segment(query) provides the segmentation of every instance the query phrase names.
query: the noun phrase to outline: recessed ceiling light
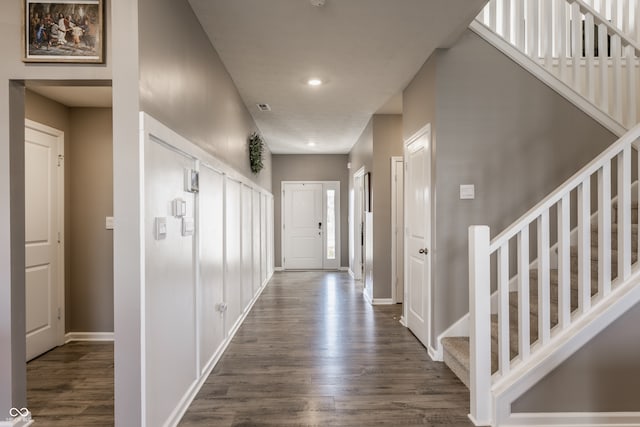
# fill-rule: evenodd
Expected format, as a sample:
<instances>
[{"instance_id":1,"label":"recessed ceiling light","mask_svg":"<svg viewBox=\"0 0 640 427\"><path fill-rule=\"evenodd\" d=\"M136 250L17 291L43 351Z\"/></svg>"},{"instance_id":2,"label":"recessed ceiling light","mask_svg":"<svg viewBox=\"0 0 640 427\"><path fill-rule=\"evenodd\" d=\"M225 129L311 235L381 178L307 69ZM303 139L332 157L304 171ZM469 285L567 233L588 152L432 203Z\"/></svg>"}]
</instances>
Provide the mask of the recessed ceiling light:
<instances>
[{"instance_id":1,"label":"recessed ceiling light","mask_svg":"<svg viewBox=\"0 0 640 427\"><path fill-rule=\"evenodd\" d=\"M309 141L307 144L308 146L313 147L317 144L313 141Z\"/></svg>"},{"instance_id":2,"label":"recessed ceiling light","mask_svg":"<svg viewBox=\"0 0 640 427\"><path fill-rule=\"evenodd\" d=\"M308 85L313 86L318 86L322 85L323 81L317 78L312 78L307 81L307 83Z\"/></svg>"}]
</instances>

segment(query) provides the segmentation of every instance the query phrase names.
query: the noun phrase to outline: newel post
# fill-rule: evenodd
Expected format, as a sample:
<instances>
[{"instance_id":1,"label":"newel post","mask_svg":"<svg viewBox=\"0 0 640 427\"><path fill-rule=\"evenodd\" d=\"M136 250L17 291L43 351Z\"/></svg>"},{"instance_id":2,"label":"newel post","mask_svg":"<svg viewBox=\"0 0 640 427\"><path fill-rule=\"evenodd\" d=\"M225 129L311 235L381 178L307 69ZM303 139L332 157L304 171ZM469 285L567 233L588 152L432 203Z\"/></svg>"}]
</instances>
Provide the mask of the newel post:
<instances>
[{"instance_id":1,"label":"newel post","mask_svg":"<svg viewBox=\"0 0 640 427\"><path fill-rule=\"evenodd\" d=\"M470 226L469 231L469 283L470 331L470 418L477 425L490 425L492 421L491 372L491 344L490 317L491 307L490 274L490 232L488 226Z\"/></svg>"}]
</instances>

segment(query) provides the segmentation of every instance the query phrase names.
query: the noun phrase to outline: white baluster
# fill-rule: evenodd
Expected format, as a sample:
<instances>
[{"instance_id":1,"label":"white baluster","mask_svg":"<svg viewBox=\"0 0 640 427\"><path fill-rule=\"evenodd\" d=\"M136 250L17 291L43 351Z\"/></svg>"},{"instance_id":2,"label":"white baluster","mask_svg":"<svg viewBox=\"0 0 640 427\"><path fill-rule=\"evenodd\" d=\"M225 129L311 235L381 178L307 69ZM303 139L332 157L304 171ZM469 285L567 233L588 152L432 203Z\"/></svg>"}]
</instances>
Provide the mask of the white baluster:
<instances>
[{"instance_id":1,"label":"white baluster","mask_svg":"<svg viewBox=\"0 0 640 427\"><path fill-rule=\"evenodd\" d=\"M549 1L540 1L539 6L542 18L541 27L544 29L540 32L541 40L542 54L544 58L544 66L550 71L552 70L553 62L553 31L552 31L554 22L553 19L553 4Z\"/></svg>"},{"instance_id":2,"label":"white baluster","mask_svg":"<svg viewBox=\"0 0 640 427\"><path fill-rule=\"evenodd\" d=\"M614 34L611 38L612 52L612 57L614 70L613 87L613 98L614 104L613 117L619 122L623 122L623 95L624 97L622 82L623 77L621 53L621 40L619 36Z\"/></svg>"},{"instance_id":3,"label":"white baluster","mask_svg":"<svg viewBox=\"0 0 640 427\"><path fill-rule=\"evenodd\" d=\"M497 0L490 0L489 7L489 26L494 32L498 33L497 22Z\"/></svg>"},{"instance_id":4,"label":"white baluster","mask_svg":"<svg viewBox=\"0 0 640 427\"><path fill-rule=\"evenodd\" d=\"M570 7L571 13L571 30L572 34L571 39L572 74L572 81L574 89L579 93L582 93L581 76L582 40L582 22L580 10L580 6L576 3L572 3Z\"/></svg>"},{"instance_id":5,"label":"white baluster","mask_svg":"<svg viewBox=\"0 0 640 427\"><path fill-rule=\"evenodd\" d=\"M570 220L570 203L569 194L565 194L558 203L558 290L559 294L558 301L558 323L561 329L565 329L570 323L571 308L570 303L571 280L570 245L570 233L571 229Z\"/></svg>"},{"instance_id":6,"label":"white baluster","mask_svg":"<svg viewBox=\"0 0 640 427\"><path fill-rule=\"evenodd\" d=\"M492 400L490 391L491 387L491 328L490 319L491 313L490 269L490 256L489 252L490 238L489 226L470 226L469 231L469 261L470 283L469 296L470 318L470 409L471 415L476 425L489 425L491 421L491 414Z\"/></svg>"},{"instance_id":7,"label":"white baluster","mask_svg":"<svg viewBox=\"0 0 640 427\"><path fill-rule=\"evenodd\" d=\"M637 96L634 96L637 92L636 62L633 48L629 47L626 54L626 65L627 71L626 75L627 87L626 93L627 93L626 123L628 128L630 128L637 124L637 106L638 100Z\"/></svg>"},{"instance_id":8,"label":"white baluster","mask_svg":"<svg viewBox=\"0 0 640 427\"><path fill-rule=\"evenodd\" d=\"M549 211L545 210L538 219L537 223L538 241L538 327L539 341L545 344L550 341L550 248L549 225Z\"/></svg>"},{"instance_id":9,"label":"white baluster","mask_svg":"<svg viewBox=\"0 0 640 427\"><path fill-rule=\"evenodd\" d=\"M514 41L516 46L521 52L525 52L525 30L524 9L525 5L523 0L516 0L513 6L513 19L512 24L513 32L515 33L514 37Z\"/></svg>"},{"instance_id":10,"label":"white baluster","mask_svg":"<svg viewBox=\"0 0 640 427\"><path fill-rule=\"evenodd\" d=\"M608 47L607 29L604 23L598 26L598 52L599 56L600 78L599 86L600 90L600 107L604 112L609 113L611 110L609 104L609 70Z\"/></svg>"},{"instance_id":11,"label":"white baluster","mask_svg":"<svg viewBox=\"0 0 640 427\"><path fill-rule=\"evenodd\" d=\"M511 25L512 21L511 6L511 0L502 0L502 32L504 39L508 41L509 43L514 44L514 40L512 36L512 30Z\"/></svg>"},{"instance_id":12,"label":"white baluster","mask_svg":"<svg viewBox=\"0 0 640 427\"><path fill-rule=\"evenodd\" d=\"M499 294L498 311L498 350L499 372L501 375L505 375L509 372L510 366L510 335L509 312L509 243L507 242L498 249L498 290Z\"/></svg>"},{"instance_id":13,"label":"white baluster","mask_svg":"<svg viewBox=\"0 0 640 427\"><path fill-rule=\"evenodd\" d=\"M591 215L590 198L590 178L588 176L578 188L578 198L577 202L578 216L578 298L579 309L585 314L590 308L591 304L591 223L590 219Z\"/></svg>"},{"instance_id":14,"label":"white baluster","mask_svg":"<svg viewBox=\"0 0 640 427\"><path fill-rule=\"evenodd\" d=\"M598 292L601 297L609 294L611 289L611 167L610 162L606 162L598 172L598 270Z\"/></svg>"},{"instance_id":15,"label":"white baluster","mask_svg":"<svg viewBox=\"0 0 640 427\"><path fill-rule=\"evenodd\" d=\"M555 27L554 36L555 50L558 61L558 75L561 80L566 81L565 77L566 71L567 54L566 50L567 46L566 44L567 38L567 17L565 0L555 0Z\"/></svg>"},{"instance_id":16,"label":"white baluster","mask_svg":"<svg viewBox=\"0 0 640 427\"><path fill-rule=\"evenodd\" d=\"M627 145L617 157L618 191L617 210L618 218L617 234L618 248L618 278L627 279L631 272L631 146Z\"/></svg>"},{"instance_id":17,"label":"white baluster","mask_svg":"<svg viewBox=\"0 0 640 427\"><path fill-rule=\"evenodd\" d=\"M517 242L518 248L518 320L518 342L519 354L523 362L530 357L530 297L529 244L529 230L528 225L518 234Z\"/></svg>"},{"instance_id":18,"label":"white baluster","mask_svg":"<svg viewBox=\"0 0 640 427\"><path fill-rule=\"evenodd\" d=\"M595 80L594 41L595 34L594 33L594 20L592 14L585 14L585 42L586 80L587 98L593 102L595 99Z\"/></svg>"},{"instance_id":19,"label":"white baluster","mask_svg":"<svg viewBox=\"0 0 640 427\"><path fill-rule=\"evenodd\" d=\"M527 55L538 62L539 56L539 12L538 10L539 0L527 0L527 14L526 29L527 33L526 37L527 45Z\"/></svg>"}]
</instances>

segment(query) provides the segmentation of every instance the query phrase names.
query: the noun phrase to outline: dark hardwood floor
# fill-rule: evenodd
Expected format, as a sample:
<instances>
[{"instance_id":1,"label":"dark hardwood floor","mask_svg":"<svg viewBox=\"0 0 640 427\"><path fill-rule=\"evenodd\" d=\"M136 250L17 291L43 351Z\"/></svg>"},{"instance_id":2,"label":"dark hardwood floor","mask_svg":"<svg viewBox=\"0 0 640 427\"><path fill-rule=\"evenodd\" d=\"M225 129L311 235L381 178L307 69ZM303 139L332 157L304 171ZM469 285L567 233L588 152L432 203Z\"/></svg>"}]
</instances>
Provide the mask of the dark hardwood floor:
<instances>
[{"instance_id":1,"label":"dark hardwood floor","mask_svg":"<svg viewBox=\"0 0 640 427\"><path fill-rule=\"evenodd\" d=\"M441 363L431 362L426 351L409 331L399 324L401 305L371 307L363 300L361 288L345 273L289 272L276 273L183 418L180 426L461 426L472 426L468 419L469 390ZM92 343L74 342L58 348L28 363L28 404L37 425L50 427L67 426L113 426L113 345L109 343Z\"/></svg>"},{"instance_id":2,"label":"dark hardwood floor","mask_svg":"<svg viewBox=\"0 0 640 427\"><path fill-rule=\"evenodd\" d=\"M42 355L27 364L27 405L33 416L36 426L61 427L113 426L114 422L113 412L114 408L114 378L113 343L91 342L71 342Z\"/></svg>"},{"instance_id":3,"label":"dark hardwood floor","mask_svg":"<svg viewBox=\"0 0 640 427\"><path fill-rule=\"evenodd\" d=\"M431 362L426 351L409 331L399 324L401 305L371 307L363 300L362 292L346 273L287 272L276 273L183 418L180 426L410 426L417 425L440 426L473 426L467 418L470 393L444 364Z\"/></svg>"}]
</instances>

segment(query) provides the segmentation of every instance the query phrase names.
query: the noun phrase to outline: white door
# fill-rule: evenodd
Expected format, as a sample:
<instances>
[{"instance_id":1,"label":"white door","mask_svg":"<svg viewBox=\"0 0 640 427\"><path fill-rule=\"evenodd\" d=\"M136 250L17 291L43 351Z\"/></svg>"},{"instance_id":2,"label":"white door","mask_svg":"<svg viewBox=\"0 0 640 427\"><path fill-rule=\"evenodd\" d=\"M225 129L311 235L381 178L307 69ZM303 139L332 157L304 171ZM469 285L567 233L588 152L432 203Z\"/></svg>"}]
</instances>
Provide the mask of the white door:
<instances>
[{"instance_id":1,"label":"white door","mask_svg":"<svg viewBox=\"0 0 640 427\"><path fill-rule=\"evenodd\" d=\"M364 167L363 167L354 174L354 216L353 220L354 242L354 254L353 267L354 278L357 280L362 280L364 272L364 201Z\"/></svg>"},{"instance_id":2,"label":"white door","mask_svg":"<svg viewBox=\"0 0 640 427\"><path fill-rule=\"evenodd\" d=\"M63 199L62 132L26 120L25 137L25 261L26 275L25 282L26 304L26 343L27 361L62 343L62 302L60 298L60 291L63 283L62 252L63 220Z\"/></svg>"},{"instance_id":3,"label":"white door","mask_svg":"<svg viewBox=\"0 0 640 427\"><path fill-rule=\"evenodd\" d=\"M283 267L287 269L323 269L323 263L323 187L321 183L283 183L283 198L284 202L283 219L284 252Z\"/></svg>"},{"instance_id":4,"label":"white door","mask_svg":"<svg viewBox=\"0 0 640 427\"><path fill-rule=\"evenodd\" d=\"M394 299L396 303L402 303L404 299L404 160L400 157L394 157L392 160L392 249L392 277L395 281L394 290Z\"/></svg>"},{"instance_id":5,"label":"white door","mask_svg":"<svg viewBox=\"0 0 640 427\"><path fill-rule=\"evenodd\" d=\"M430 214L431 191L430 186L430 126L428 126L406 142L405 149L405 161L406 167L405 186L405 276L407 287L405 294L405 312L407 325L417 338L428 348L430 337L430 257L429 249L431 223Z\"/></svg>"}]
</instances>

